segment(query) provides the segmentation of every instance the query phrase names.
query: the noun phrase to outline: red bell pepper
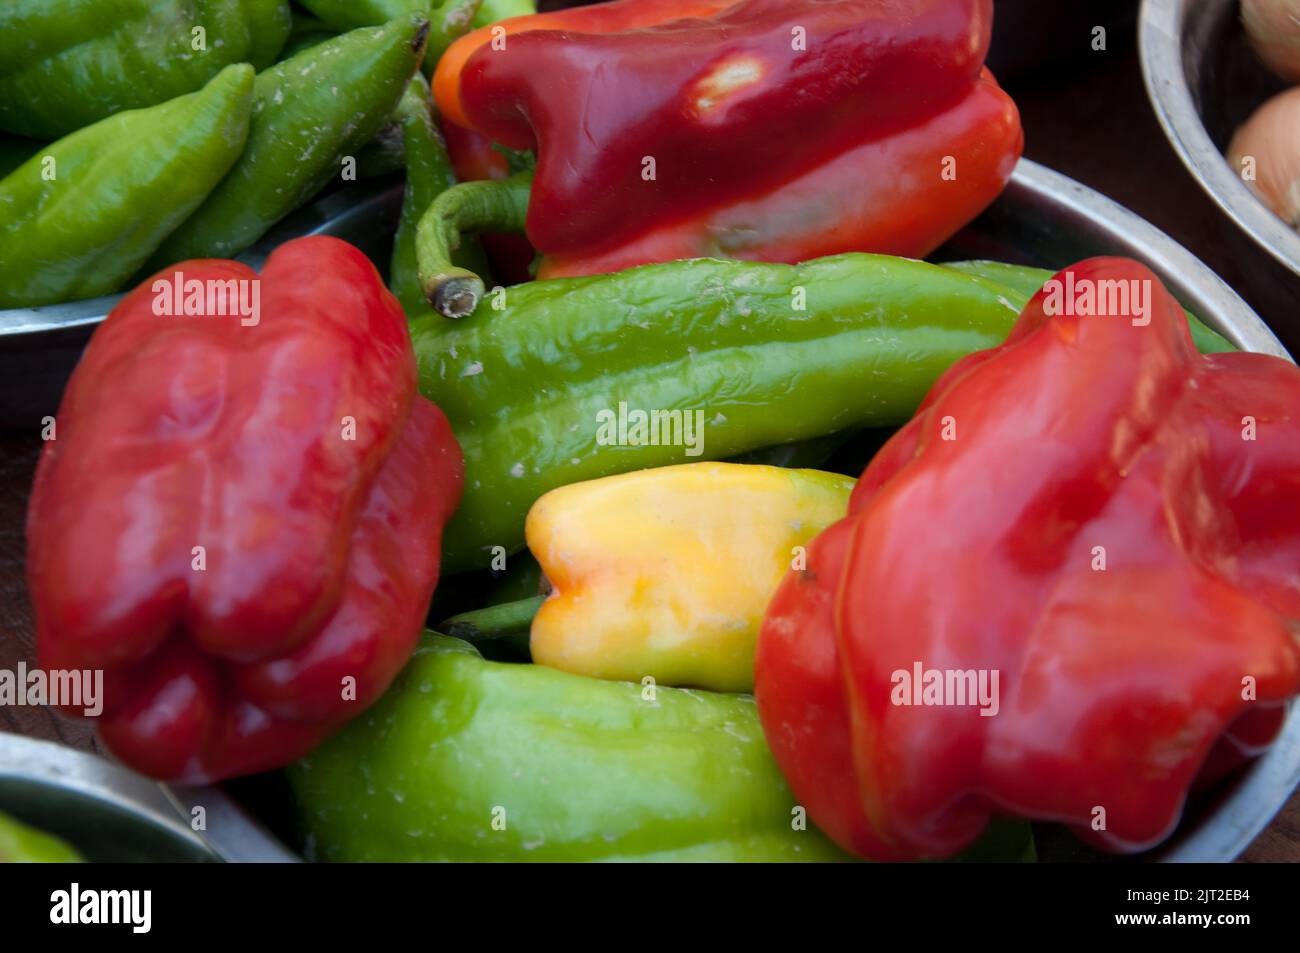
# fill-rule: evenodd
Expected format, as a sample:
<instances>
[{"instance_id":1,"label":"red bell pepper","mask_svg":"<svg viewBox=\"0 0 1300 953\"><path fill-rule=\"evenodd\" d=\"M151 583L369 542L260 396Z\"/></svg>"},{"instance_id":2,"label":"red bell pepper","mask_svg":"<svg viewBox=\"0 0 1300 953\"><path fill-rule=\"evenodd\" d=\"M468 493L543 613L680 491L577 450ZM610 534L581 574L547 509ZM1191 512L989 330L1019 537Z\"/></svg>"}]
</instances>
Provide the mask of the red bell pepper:
<instances>
[{"instance_id":1,"label":"red bell pepper","mask_svg":"<svg viewBox=\"0 0 1300 953\"><path fill-rule=\"evenodd\" d=\"M828 4L793 0L620 0L510 20L461 37L439 63L433 87L444 119L513 149L537 149L538 159L527 214L526 233L543 257L539 277L599 273L653 261L707 255L789 262L850 250L924 257L990 203L1003 188L1022 149L1022 135L1015 106L982 67L991 32L992 0L844 0Z\"/></svg>"},{"instance_id":2,"label":"red bell pepper","mask_svg":"<svg viewBox=\"0 0 1300 953\"><path fill-rule=\"evenodd\" d=\"M412 653L437 579L441 529L458 502L462 480L461 452L441 411L417 393L415 361L403 312L362 252L336 239L315 236L287 243L273 253L260 276L239 262L184 261L129 293L96 331L68 387L40 462L28 516L28 565L40 663L47 668L105 670L101 739L128 765L159 778L208 781L274 768L297 758L377 699Z\"/></svg>"},{"instance_id":3,"label":"red bell pepper","mask_svg":"<svg viewBox=\"0 0 1300 953\"><path fill-rule=\"evenodd\" d=\"M1065 270L1030 302L1005 345L962 360L937 382L916 417L873 459L853 493L848 516L812 541L805 570L789 573L770 604L756 653L756 697L766 735L797 796L817 824L845 848L879 860L949 856L974 841L994 813L1063 822L1103 849L1128 852L1149 848L1171 833L1193 784L1269 744L1280 722L1283 703L1300 689L1300 369L1276 357L1241 353L1197 355L1180 307L1147 269L1131 261L1096 258ZM1117 292L1145 290L1145 306L1124 308Z\"/></svg>"}]
</instances>

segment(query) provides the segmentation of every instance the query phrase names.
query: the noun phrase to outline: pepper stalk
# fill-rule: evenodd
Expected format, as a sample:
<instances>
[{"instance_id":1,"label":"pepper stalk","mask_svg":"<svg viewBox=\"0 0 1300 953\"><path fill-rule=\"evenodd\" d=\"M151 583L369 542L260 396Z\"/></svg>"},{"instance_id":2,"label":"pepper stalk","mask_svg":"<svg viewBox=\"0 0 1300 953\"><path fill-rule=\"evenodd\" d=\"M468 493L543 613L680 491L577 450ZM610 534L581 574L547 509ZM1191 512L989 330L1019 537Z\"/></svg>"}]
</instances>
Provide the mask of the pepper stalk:
<instances>
[{"instance_id":1,"label":"pepper stalk","mask_svg":"<svg viewBox=\"0 0 1300 953\"><path fill-rule=\"evenodd\" d=\"M435 310L449 319L465 317L475 310L485 291L483 280L471 270L452 264L451 255L461 246L463 232L523 232L533 175L530 169L501 180L487 180L461 183L443 192L420 219L416 236L416 251L422 292Z\"/></svg>"}]
</instances>

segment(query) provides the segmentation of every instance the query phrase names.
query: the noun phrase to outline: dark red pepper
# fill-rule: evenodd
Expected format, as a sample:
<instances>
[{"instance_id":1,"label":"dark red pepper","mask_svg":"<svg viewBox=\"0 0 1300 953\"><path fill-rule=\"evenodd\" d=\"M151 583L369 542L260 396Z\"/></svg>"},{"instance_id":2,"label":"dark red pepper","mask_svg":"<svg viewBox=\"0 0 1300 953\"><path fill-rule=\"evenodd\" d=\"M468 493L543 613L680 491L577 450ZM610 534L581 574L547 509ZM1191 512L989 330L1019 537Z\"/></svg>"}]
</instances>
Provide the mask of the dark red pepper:
<instances>
[{"instance_id":1,"label":"dark red pepper","mask_svg":"<svg viewBox=\"0 0 1300 953\"><path fill-rule=\"evenodd\" d=\"M992 0L845 0L812 4L801 0L621 0L505 21L462 37L445 55L435 76L435 93L444 118L514 149L537 149L538 161L527 217L527 235L544 257L542 277L613 270L644 262L705 255L791 261L852 249L923 257L997 196L1021 151L1021 133L1015 107L982 67L991 29Z\"/></svg>"},{"instance_id":2,"label":"dark red pepper","mask_svg":"<svg viewBox=\"0 0 1300 953\"><path fill-rule=\"evenodd\" d=\"M441 529L458 502L462 480L461 452L441 411L415 392L415 363L404 314L362 252L334 238L316 237L288 242L271 255L261 275L234 261L189 261L167 269L126 296L96 332L70 382L40 463L28 515L28 574L36 617L39 660L47 668L104 668L106 698L99 732L109 748L128 764L155 777L205 782L280 766L300 756L379 697L413 650L436 582ZM187 289L235 289L244 298L188 298ZM190 302L203 314L165 314Z\"/></svg>"}]
</instances>

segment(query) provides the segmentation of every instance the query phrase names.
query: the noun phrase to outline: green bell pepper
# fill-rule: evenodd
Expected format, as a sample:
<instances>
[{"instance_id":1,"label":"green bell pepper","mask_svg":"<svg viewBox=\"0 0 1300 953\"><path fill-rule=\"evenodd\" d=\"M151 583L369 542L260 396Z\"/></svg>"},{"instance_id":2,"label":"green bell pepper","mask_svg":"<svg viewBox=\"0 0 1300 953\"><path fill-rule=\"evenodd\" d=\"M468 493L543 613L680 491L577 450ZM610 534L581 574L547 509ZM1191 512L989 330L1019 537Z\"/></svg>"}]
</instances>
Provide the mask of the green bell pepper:
<instances>
[{"instance_id":1,"label":"green bell pepper","mask_svg":"<svg viewBox=\"0 0 1300 953\"><path fill-rule=\"evenodd\" d=\"M199 89L228 65L246 62L258 69L271 65L290 32L290 12L287 0L6 0L0 4L0 129L38 138L55 139L121 111L147 107Z\"/></svg>"}]
</instances>

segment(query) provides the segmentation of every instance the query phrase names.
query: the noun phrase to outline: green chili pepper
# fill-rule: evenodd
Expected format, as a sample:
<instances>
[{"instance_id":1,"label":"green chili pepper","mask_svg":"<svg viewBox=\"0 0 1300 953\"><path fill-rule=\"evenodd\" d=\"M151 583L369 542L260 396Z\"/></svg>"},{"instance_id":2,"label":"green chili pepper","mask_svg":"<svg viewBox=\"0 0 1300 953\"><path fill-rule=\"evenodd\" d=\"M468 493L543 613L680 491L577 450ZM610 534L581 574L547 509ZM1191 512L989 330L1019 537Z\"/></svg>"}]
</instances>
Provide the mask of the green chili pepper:
<instances>
[{"instance_id":1,"label":"green chili pepper","mask_svg":"<svg viewBox=\"0 0 1300 953\"><path fill-rule=\"evenodd\" d=\"M411 13L430 14L436 34L442 22L463 21L463 28L484 26L508 17L537 13L535 0L444 0L440 3L430 0L299 0L302 6L327 23L338 29L350 29L382 23L396 17Z\"/></svg>"},{"instance_id":2,"label":"green chili pepper","mask_svg":"<svg viewBox=\"0 0 1300 953\"><path fill-rule=\"evenodd\" d=\"M376 706L289 770L310 857L332 861L541 860L847 860L820 832L805 826L766 745L751 697L595 680L537 666L487 662L468 643L430 632L407 668Z\"/></svg>"},{"instance_id":3,"label":"green chili pepper","mask_svg":"<svg viewBox=\"0 0 1300 953\"><path fill-rule=\"evenodd\" d=\"M377 27L356 30L310 48L256 76L256 99L247 148L237 164L198 210L170 237L152 263L158 267L188 258L231 257L245 250L280 219L310 199L334 177L346 173L358 150L388 121L422 56L428 29L428 21L414 15Z\"/></svg>"},{"instance_id":4,"label":"green chili pepper","mask_svg":"<svg viewBox=\"0 0 1300 953\"><path fill-rule=\"evenodd\" d=\"M1029 295L960 269L885 256L846 254L794 265L700 259L649 265L605 275L532 282L489 295L471 316L453 323L430 311L411 322L423 392L447 413L465 454L467 479L461 506L444 535L443 562L448 571L488 567L496 546L510 553L522 547L524 518L533 502L554 487L631 470L699 460L721 459L856 427L891 427L905 423L939 374L959 358L1003 341Z\"/></svg>"},{"instance_id":5,"label":"green chili pepper","mask_svg":"<svg viewBox=\"0 0 1300 953\"><path fill-rule=\"evenodd\" d=\"M77 851L60 839L22 823L8 815L0 813L0 863L81 863L82 858Z\"/></svg>"},{"instance_id":6,"label":"green chili pepper","mask_svg":"<svg viewBox=\"0 0 1300 953\"><path fill-rule=\"evenodd\" d=\"M416 261L416 227L421 215L436 198L455 184L455 176L445 144L434 120L429 85L422 75L417 75L411 82L398 107L397 119L401 133L406 166L406 183L402 211L395 239L390 271L390 286L410 317L427 310L420 286ZM457 259L477 272L487 269L487 260L476 239L463 242Z\"/></svg>"},{"instance_id":7,"label":"green chili pepper","mask_svg":"<svg viewBox=\"0 0 1300 953\"><path fill-rule=\"evenodd\" d=\"M356 154L356 174L359 179L368 179L394 173L405 168L406 163L403 125L395 118L383 125L372 140L364 145Z\"/></svg>"},{"instance_id":8,"label":"green chili pepper","mask_svg":"<svg viewBox=\"0 0 1300 953\"><path fill-rule=\"evenodd\" d=\"M322 21L337 30L348 31L363 27L378 25L416 13L427 19L433 4L432 0L298 0L299 4Z\"/></svg>"},{"instance_id":9,"label":"green chili pepper","mask_svg":"<svg viewBox=\"0 0 1300 953\"><path fill-rule=\"evenodd\" d=\"M258 69L271 65L290 32L290 14L287 0L6 0L0 4L0 129L40 138L56 138L124 110L150 106L199 89L228 65L249 61Z\"/></svg>"},{"instance_id":10,"label":"green chili pepper","mask_svg":"<svg viewBox=\"0 0 1300 953\"><path fill-rule=\"evenodd\" d=\"M432 24L426 57L426 67L431 71L447 47L457 38L473 27L485 25L503 17L517 15L514 10L525 7L525 12L536 13L532 0L511 0L510 4L497 0L445 0L441 4L430 0L302 0L302 4L322 20L338 29L345 30L384 23L394 18L414 13L426 16ZM502 11L493 16L492 10Z\"/></svg>"},{"instance_id":11,"label":"green chili pepper","mask_svg":"<svg viewBox=\"0 0 1300 953\"><path fill-rule=\"evenodd\" d=\"M340 31L319 18L303 12L296 7L292 11L292 24L288 38L277 59L283 61L307 49L337 36Z\"/></svg>"},{"instance_id":12,"label":"green chili pepper","mask_svg":"<svg viewBox=\"0 0 1300 953\"><path fill-rule=\"evenodd\" d=\"M533 282L490 295L473 315L454 323L428 312L412 323L422 391L446 411L465 453L467 479L463 501L444 538L444 565L450 570L488 567L494 545L513 552L522 546L525 513L538 497L557 486L628 470L706 459L724 459L760 448L820 436L851 427L896 425L906 421L939 373L965 354L1001 343L1019 313L1002 285L921 262L853 253L795 266L705 259L651 265L607 275ZM659 412L665 431L658 444L628 445L639 436L632 413Z\"/></svg>"},{"instance_id":13,"label":"green chili pepper","mask_svg":"<svg viewBox=\"0 0 1300 953\"><path fill-rule=\"evenodd\" d=\"M440 7L435 7L433 11L434 28L425 62L427 71L431 72L444 52L455 40L475 27L495 22L502 17L493 14L491 7L492 0L448 0ZM491 19L480 20L480 16ZM526 0L531 6L533 0Z\"/></svg>"},{"instance_id":14,"label":"green chili pepper","mask_svg":"<svg viewBox=\"0 0 1300 953\"><path fill-rule=\"evenodd\" d=\"M107 294L123 286L166 236L193 212L238 159L248 134L255 72L246 64L227 67L202 90L147 109L122 112L43 148L0 183L0 307L34 306Z\"/></svg>"},{"instance_id":15,"label":"green chili pepper","mask_svg":"<svg viewBox=\"0 0 1300 953\"><path fill-rule=\"evenodd\" d=\"M531 15L537 13L537 7L536 0L483 0L473 24L476 28L495 23L501 20L518 16Z\"/></svg>"}]
</instances>

